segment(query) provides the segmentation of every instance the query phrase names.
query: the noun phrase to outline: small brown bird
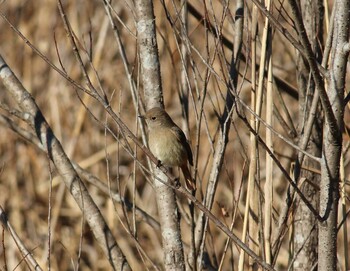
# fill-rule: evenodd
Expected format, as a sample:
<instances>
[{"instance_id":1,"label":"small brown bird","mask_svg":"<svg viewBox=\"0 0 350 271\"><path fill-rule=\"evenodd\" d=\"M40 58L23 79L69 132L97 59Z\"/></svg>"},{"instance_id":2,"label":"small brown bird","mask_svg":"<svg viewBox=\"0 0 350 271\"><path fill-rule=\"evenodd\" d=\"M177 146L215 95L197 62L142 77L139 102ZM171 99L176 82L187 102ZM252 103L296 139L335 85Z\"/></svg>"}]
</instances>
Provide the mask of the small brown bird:
<instances>
[{"instance_id":1,"label":"small brown bird","mask_svg":"<svg viewBox=\"0 0 350 271\"><path fill-rule=\"evenodd\" d=\"M172 167L177 166L181 168L185 179L187 188L193 191L197 188L192 178L189 170L187 164L193 165L193 160L191 148L183 132L173 121L166 111L158 107L155 107L146 112L144 116L140 116L146 120L149 131L148 135L149 137L149 146L151 151L154 155L163 165Z\"/></svg>"}]
</instances>

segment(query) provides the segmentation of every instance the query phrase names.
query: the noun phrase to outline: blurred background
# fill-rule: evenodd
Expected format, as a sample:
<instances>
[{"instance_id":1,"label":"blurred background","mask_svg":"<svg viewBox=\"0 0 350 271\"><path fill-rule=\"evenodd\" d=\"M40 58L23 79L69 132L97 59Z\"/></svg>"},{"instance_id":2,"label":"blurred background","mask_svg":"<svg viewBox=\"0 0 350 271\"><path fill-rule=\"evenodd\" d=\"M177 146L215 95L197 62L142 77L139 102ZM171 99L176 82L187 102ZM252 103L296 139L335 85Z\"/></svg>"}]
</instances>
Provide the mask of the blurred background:
<instances>
[{"instance_id":1,"label":"blurred background","mask_svg":"<svg viewBox=\"0 0 350 271\"><path fill-rule=\"evenodd\" d=\"M138 243L147 253L154 265L161 269L163 259L160 230L140 217L134 221L133 212L124 205L111 199L111 193L117 193L129 202L133 202L157 221L157 208L150 176L144 175L138 165L117 140L105 128L106 124L118 138L122 137L117 126L108 116L101 105L77 89L53 69L27 45L1 16L0 21L0 52L7 63L33 97L70 158L96 176L110 188L110 194L86 182L88 189L107 221L117 241L133 270L153 270L154 266L142 257L133 238L125 231L129 224L137 228ZM188 35L191 45L188 75L191 88L188 97L182 92L180 74L183 68L179 51L178 22L170 25L165 9L175 20L178 1L154 1L165 108L174 120L187 134L198 163L196 179L199 189L196 198L203 198L211 169L220 126L220 117L224 110L228 78L227 69L231 60L232 48L223 44L226 40L233 43L235 1L189 1L192 9L188 16ZM48 243L48 221L49 203L52 207L51 228L51 269L56 270L74 270L79 258L79 270L109 270L110 266L96 242L80 211L46 155L35 146L0 124L0 204L6 211L13 226L23 241L43 268L47 267ZM114 110L141 141L141 134L137 121L140 109L135 108L120 52L102 1L63 1L66 13L79 45L85 66L95 86L103 88ZM63 70L80 85L87 86L67 36L55 1L12 0L3 2L0 6L1 12L25 38L51 62ZM250 132L234 109L230 130L212 212L241 238L243 224L250 156ZM283 119L288 119L282 103L287 107L294 126L289 133L274 114L273 129L297 145L298 114L296 49L279 32L271 31L273 74L290 87L274 86L275 106ZM143 98L137 47L135 14L132 1L112 1L113 14L129 63L129 68L137 86L140 104ZM212 263L219 264L222 260L221 270L236 270L240 251L239 247L232 243L225 252L226 236L210 221L205 244ZM245 3L242 50L247 60L241 62L236 93L249 106L252 92L250 55L252 3ZM273 195L272 232L277 228L279 215L284 205L288 182L279 169L273 166ZM0 247L0 265L4 266L5 252L8 270L29 270L9 235L3 231L4 246ZM273 152L288 173L296 157L296 150L277 136L273 135ZM289 226L282 240L276 263L276 270L287 270L290 263L291 230ZM281 24L294 34L293 25L286 9L276 1L272 9ZM263 188L266 174L265 150L259 147L259 154L259 195ZM186 255L190 241L188 221L183 214L181 225ZM265 16L258 14L257 56L260 56L261 40ZM12 108L18 107L0 84L0 102ZM344 271L343 233L339 230L339 268ZM344 134L344 170L347 177L349 159L347 154L349 137ZM141 163L147 166L146 156L129 140ZM187 212L187 200L179 194L177 203ZM219 38L209 31L206 19L213 24ZM23 122L12 117L19 127L30 129ZM198 116L203 104L203 119L199 127ZM265 126L261 125L259 135L265 140ZM237 110L250 119L250 112L241 108ZM188 118L185 117L183 104L188 101ZM348 110L346 106L345 125L349 119ZM5 110L0 109L1 114L10 116ZM196 18L193 9L203 17ZM262 115L265 119L266 109L264 105ZM52 183L52 196L48 196Z\"/></svg>"}]
</instances>

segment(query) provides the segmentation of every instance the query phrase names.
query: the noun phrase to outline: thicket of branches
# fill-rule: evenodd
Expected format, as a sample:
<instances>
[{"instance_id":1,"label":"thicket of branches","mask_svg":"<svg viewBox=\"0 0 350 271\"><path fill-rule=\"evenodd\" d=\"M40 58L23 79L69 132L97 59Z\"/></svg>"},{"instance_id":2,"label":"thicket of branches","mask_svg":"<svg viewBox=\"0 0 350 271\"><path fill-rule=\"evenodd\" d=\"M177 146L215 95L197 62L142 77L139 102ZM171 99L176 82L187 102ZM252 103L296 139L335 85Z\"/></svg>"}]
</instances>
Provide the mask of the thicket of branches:
<instances>
[{"instance_id":1,"label":"thicket of branches","mask_svg":"<svg viewBox=\"0 0 350 271\"><path fill-rule=\"evenodd\" d=\"M246 1L145 1L32 1L14 0L1 2L0 9L0 215L3 229L0 256L1 270L131 270L343 270L348 270L348 199L349 145L348 126L350 94L346 90L349 43L350 1ZM194 195L182 185L176 185L177 169L170 170L160 165L147 147L147 127L139 116L154 106L164 107L185 133L191 144L194 157L192 172L198 188Z\"/></svg>"}]
</instances>

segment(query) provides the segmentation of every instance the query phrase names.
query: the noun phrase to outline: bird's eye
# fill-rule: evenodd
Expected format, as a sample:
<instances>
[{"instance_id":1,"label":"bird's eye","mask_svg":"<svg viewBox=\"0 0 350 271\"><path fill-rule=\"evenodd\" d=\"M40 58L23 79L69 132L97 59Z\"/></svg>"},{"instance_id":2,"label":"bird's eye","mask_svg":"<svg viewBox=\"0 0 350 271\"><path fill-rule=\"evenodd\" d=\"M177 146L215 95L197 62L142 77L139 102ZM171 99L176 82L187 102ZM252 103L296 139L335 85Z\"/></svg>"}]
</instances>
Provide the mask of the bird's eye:
<instances>
[{"instance_id":1,"label":"bird's eye","mask_svg":"<svg viewBox=\"0 0 350 271\"><path fill-rule=\"evenodd\" d=\"M156 120L156 117L151 117L152 120Z\"/></svg>"}]
</instances>

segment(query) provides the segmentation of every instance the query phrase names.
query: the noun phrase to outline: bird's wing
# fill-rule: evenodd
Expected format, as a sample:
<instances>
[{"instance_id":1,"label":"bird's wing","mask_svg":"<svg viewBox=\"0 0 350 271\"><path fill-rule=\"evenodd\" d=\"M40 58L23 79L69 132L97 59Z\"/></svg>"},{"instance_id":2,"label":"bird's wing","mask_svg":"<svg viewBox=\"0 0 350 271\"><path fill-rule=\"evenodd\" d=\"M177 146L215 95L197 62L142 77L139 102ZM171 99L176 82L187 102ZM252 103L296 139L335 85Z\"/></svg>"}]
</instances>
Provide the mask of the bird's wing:
<instances>
[{"instance_id":1,"label":"bird's wing","mask_svg":"<svg viewBox=\"0 0 350 271\"><path fill-rule=\"evenodd\" d=\"M192 153L191 148L187 140L185 142L185 146L188 158L188 160L191 166L193 166L193 157Z\"/></svg>"},{"instance_id":2,"label":"bird's wing","mask_svg":"<svg viewBox=\"0 0 350 271\"><path fill-rule=\"evenodd\" d=\"M186 150L188 160L191 166L193 166L193 157L192 153L191 148L185 135L181 129L177 126L174 126L172 129L177 138L184 146Z\"/></svg>"}]
</instances>

